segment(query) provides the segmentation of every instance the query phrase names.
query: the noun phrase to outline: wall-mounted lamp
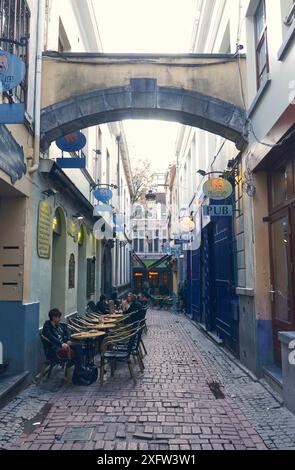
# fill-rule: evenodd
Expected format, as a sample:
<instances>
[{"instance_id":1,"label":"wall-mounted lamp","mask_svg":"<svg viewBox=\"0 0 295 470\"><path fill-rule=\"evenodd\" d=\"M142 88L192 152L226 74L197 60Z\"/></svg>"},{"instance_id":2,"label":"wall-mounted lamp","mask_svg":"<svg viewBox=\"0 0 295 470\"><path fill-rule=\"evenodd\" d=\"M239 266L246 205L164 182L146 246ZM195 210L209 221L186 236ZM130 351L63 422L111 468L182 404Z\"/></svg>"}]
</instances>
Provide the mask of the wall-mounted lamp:
<instances>
[{"instance_id":1,"label":"wall-mounted lamp","mask_svg":"<svg viewBox=\"0 0 295 470\"><path fill-rule=\"evenodd\" d=\"M152 190L149 190L147 194L146 193L145 198L147 205L148 209L152 209L156 204L156 199L157 197L155 193L154 194Z\"/></svg>"},{"instance_id":2,"label":"wall-mounted lamp","mask_svg":"<svg viewBox=\"0 0 295 470\"><path fill-rule=\"evenodd\" d=\"M42 194L47 197L55 196L58 192L57 190L50 188L49 189L42 191Z\"/></svg>"},{"instance_id":3,"label":"wall-mounted lamp","mask_svg":"<svg viewBox=\"0 0 295 470\"><path fill-rule=\"evenodd\" d=\"M77 214L73 214L72 217L77 219L78 220L84 220L84 216L79 213L75 213Z\"/></svg>"}]
</instances>

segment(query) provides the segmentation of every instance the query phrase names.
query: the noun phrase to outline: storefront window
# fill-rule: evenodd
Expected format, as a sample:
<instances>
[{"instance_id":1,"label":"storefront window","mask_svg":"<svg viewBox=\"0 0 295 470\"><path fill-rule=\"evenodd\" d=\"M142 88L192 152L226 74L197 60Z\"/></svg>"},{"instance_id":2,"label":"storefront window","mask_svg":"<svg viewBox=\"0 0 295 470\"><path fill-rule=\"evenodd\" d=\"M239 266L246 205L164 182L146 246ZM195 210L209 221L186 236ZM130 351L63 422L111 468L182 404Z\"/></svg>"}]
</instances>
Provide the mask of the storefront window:
<instances>
[{"instance_id":1,"label":"storefront window","mask_svg":"<svg viewBox=\"0 0 295 470\"><path fill-rule=\"evenodd\" d=\"M280 167L273 172L271 178L272 203L272 207L276 207L282 204L287 200L288 192L288 177L287 164L285 163Z\"/></svg>"},{"instance_id":2,"label":"storefront window","mask_svg":"<svg viewBox=\"0 0 295 470\"><path fill-rule=\"evenodd\" d=\"M272 223L272 250L273 256L274 278L273 280L274 284L273 288L274 292L275 311L275 315L278 320L286 322L290 322L291 317L290 294L289 274L290 262L289 235L289 225L288 218L287 216Z\"/></svg>"}]
</instances>

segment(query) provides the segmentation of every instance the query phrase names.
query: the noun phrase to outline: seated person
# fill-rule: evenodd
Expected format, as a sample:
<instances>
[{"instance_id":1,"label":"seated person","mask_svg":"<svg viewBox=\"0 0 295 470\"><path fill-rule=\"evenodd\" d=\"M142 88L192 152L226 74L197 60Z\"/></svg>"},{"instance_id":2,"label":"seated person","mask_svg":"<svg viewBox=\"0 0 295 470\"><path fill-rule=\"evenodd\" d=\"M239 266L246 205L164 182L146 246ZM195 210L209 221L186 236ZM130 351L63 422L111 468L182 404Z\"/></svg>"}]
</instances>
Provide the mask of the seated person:
<instances>
[{"instance_id":1,"label":"seated person","mask_svg":"<svg viewBox=\"0 0 295 470\"><path fill-rule=\"evenodd\" d=\"M109 300L108 304L109 314L115 314L115 307L114 302L113 300Z\"/></svg>"},{"instance_id":2,"label":"seated person","mask_svg":"<svg viewBox=\"0 0 295 470\"><path fill-rule=\"evenodd\" d=\"M60 322L62 313L56 308L50 310L48 315L49 319L44 324L42 332L42 335L46 337L49 341L48 346L46 351L46 355L54 360L56 357L61 358L71 358L79 370L84 367L82 367L83 362L83 358L82 345L78 343L73 343L69 341L70 335L66 324Z\"/></svg>"},{"instance_id":3,"label":"seated person","mask_svg":"<svg viewBox=\"0 0 295 470\"><path fill-rule=\"evenodd\" d=\"M138 294L137 298L138 302L140 302L144 308L145 307L146 307L148 303L148 297L143 293L139 293L141 294Z\"/></svg>"},{"instance_id":4,"label":"seated person","mask_svg":"<svg viewBox=\"0 0 295 470\"><path fill-rule=\"evenodd\" d=\"M93 301L89 301L87 304L87 311L91 313L92 312L96 313L96 306L94 302Z\"/></svg>"},{"instance_id":5,"label":"seated person","mask_svg":"<svg viewBox=\"0 0 295 470\"><path fill-rule=\"evenodd\" d=\"M108 305L107 302L107 298L106 296L102 294L100 297L100 299L98 303L97 301L96 308L96 312L101 314L105 314L109 313Z\"/></svg>"},{"instance_id":6,"label":"seated person","mask_svg":"<svg viewBox=\"0 0 295 470\"><path fill-rule=\"evenodd\" d=\"M142 319L143 319L143 312L144 312L142 303L141 303L137 300L136 295L131 292L129 292L127 296L127 298L126 302L124 306L124 313L126 316L130 314L133 314L125 321L128 323L133 323Z\"/></svg>"},{"instance_id":7,"label":"seated person","mask_svg":"<svg viewBox=\"0 0 295 470\"><path fill-rule=\"evenodd\" d=\"M117 291L113 291L111 295L111 299L114 303L115 307L117 310L120 309L121 306L120 301L119 302L117 295L118 297Z\"/></svg>"}]
</instances>

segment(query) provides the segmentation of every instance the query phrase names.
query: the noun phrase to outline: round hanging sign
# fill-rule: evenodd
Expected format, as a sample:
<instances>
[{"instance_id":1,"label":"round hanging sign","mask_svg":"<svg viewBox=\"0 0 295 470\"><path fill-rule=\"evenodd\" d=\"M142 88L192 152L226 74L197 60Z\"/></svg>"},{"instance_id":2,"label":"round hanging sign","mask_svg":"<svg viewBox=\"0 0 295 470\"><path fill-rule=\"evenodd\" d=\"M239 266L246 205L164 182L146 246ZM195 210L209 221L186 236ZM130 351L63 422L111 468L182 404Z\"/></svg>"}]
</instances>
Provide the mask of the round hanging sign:
<instances>
[{"instance_id":1,"label":"round hanging sign","mask_svg":"<svg viewBox=\"0 0 295 470\"><path fill-rule=\"evenodd\" d=\"M213 178L208 180L207 180L203 186L203 193L208 197L211 199L216 200L222 200L227 198L232 195L233 191L233 187L232 187L231 183L223 178Z\"/></svg>"},{"instance_id":2,"label":"round hanging sign","mask_svg":"<svg viewBox=\"0 0 295 470\"><path fill-rule=\"evenodd\" d=\"M97 188L93 193L94 196L98 201L106 203L107 202L112 198L113 194L111 190L107 188Z\"/></svg>"},{"instance_id":3,"label":"round hanging sign","mask_svg":"<svg viewBox=\"0 0 295 470\"><path fill-rule=\"evenodd\" d=\"M12 89L17 87L22 81L25 75L25 64L20 58L15 55L5 51L1 50L0 53L0 93L12 90Z\"/></svg>"},{"instance_id":4,"label":"round hanging sign","mask_svg":"<svg viewBox=\"0 0 295 470\"><path fill-rule=\"evenodd\" d=\"M82 132L74 132L62 137L61 137L56 140L56 144L59 149L66 152L75 152L81 150L86 144L86 138Z\"/></svg>"}]
</instances>

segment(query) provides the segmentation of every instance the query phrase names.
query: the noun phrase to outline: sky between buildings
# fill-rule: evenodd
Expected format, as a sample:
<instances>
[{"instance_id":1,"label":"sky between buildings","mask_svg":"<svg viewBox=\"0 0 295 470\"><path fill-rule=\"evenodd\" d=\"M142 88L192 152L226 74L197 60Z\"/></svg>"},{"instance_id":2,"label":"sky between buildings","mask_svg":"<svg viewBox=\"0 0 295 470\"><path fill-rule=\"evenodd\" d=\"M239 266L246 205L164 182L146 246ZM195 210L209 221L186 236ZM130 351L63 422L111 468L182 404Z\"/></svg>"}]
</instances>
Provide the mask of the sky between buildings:
<instances>
[{"instance_id":1,"label":"sky between buildings","mask_svg":"<svg viewBox=\"0 0 295 470\"><path fill-rule=\"evenodd\" d=\"M104 52L109 53L113 52L122 53L188 53L190 49L193 25L196 14L196 8L197 0L92 0L97 16L97 20ZM131 160L142 159L150 159L156 171L166 170L169 163L173 163L175 154L174 150L178 127L177 124L163 121L145 120L126 120L124 124Z\"/></svg>"}]
</instances>

